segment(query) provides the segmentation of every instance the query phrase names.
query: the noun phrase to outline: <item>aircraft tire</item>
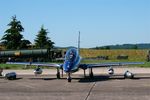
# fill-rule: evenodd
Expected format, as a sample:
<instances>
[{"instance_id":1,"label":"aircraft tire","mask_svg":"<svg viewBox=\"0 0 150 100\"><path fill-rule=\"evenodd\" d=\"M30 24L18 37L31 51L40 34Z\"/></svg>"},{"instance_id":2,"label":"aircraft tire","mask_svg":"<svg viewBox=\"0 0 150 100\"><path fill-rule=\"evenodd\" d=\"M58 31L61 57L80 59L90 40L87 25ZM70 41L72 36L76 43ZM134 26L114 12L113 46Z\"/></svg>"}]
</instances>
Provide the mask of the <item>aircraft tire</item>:
<instances>
[{"instance_id":1,"label":"aircraft tire","mask_svg":"<svg viewBox=\"0 0 150 100\"><path fill-rule=\"evenodd\" d=\"M57 75L57 79L60 79L60 73L57 73L56 77Z\"/></svg>"},{"instance_id":2,"label":"aircraft tire","mask_svg":"<svg viewBox=\"0 0 150 100\"><path fill-rule=\"evenodd\" d=\"M70 78L68 78L68 82L71 82L72 79Z\"/></svg>"}]
</instances>

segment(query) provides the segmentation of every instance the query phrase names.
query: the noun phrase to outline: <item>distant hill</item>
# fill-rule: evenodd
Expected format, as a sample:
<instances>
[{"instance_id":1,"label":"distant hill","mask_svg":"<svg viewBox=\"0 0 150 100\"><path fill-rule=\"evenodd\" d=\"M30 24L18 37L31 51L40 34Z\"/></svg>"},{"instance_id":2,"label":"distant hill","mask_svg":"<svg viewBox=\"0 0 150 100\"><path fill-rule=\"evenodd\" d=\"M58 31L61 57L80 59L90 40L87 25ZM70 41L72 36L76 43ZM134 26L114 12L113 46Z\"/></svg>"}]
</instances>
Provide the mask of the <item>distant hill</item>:
<instances>
[{"instance_id":1,"label":"distant hill","mask_svg":"<svg viewBox=\"0 0 150 100\"><path fill-rule=\"evenodd\" d=\"M64 47L60 47L56 46L53 48L60 49L64 49L73 48L77 48L73 46Z\"/></svg>"},{"instance_id":2,"label":"distant hill","mask_svg":"<svg viewBox=\"0 0 150 100\"><path fill-rule=\"evenodd\" d=\"M111 45L103 46L92 48L93 49L150 49L150 43L142 43L140 44L129 44L115 45Z\"/></svg>"}]
</instances>

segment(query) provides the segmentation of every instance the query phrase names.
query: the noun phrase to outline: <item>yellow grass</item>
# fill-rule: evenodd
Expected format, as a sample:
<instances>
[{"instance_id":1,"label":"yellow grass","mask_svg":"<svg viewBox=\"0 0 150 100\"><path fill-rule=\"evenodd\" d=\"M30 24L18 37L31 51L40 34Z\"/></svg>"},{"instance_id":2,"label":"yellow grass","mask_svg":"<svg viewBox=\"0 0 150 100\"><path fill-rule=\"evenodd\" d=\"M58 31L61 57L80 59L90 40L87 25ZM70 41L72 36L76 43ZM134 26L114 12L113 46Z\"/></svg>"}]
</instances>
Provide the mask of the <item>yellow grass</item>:
<instances>
[{"instance_id":1,"label":"yellow grass","mask_svg":"<svg viewBox=\"0 0 150 100\"><path fill-rule=\"evenodd\" d=\"M116 60L117 56L120 55L127 55L128 56L128 60L141 61L145 61L146 59L147 53L148 55L148 50L100 50L86 49L82 49L81 48L80 53L83 58L91 57L104 56L109 56L109 59L112 60Z\"/></svg>"}]
</instances>

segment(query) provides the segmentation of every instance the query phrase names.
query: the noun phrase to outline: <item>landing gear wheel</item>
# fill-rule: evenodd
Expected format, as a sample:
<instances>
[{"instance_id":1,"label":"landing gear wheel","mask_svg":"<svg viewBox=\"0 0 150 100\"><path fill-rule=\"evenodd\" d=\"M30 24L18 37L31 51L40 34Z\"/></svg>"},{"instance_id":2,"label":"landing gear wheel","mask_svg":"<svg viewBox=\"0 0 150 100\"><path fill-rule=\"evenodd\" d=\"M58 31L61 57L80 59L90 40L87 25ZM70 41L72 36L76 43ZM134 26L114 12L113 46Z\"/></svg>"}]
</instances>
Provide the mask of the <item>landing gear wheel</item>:
<instances>
[{"instance_id":1,"label":"landing gear wheel","mask_svg":"<svg viewBox=\"0 0 150 100\"><path fill-rule=\"evenodd\" d=\"M71 76L69 72L68 75L67 79L69 83L70 81L71 83L72 78L71 80Z\"/></svg>"},{"instance_id":2,"label":"landing gear wheel","mask_svg":"<svg viewBox=\"0 0 150 100\"><path fill-rule=\"evenodd\" d=\"M57 79L60 79L60 72L58 67L57 69L57 75L56 73Z\"/></svg>"},{"instance_id":3,"label":"landing gear wheel","mask_svg":"<svg viewBox=\"0 0 150 100\"><path fill-rule=\"evenodd\" d=\"M89 74L90 78L93 78L94 77L92 68L89 69Z\"/></svg>"},{"instance_id":4,"label":"landing gear wheel","mask_svg":"<svg viewBox=\"0 0 150 100\"><path fill-rule=\"evenodd\" d=\"M91 72L90 77L91 78L93 78L93 74Z\"/></svg>"},{"instance_id":5,"label":"landing gear wheel","mask_svg":"<svg viewBox=\"0 0 150 100\"><path fill-rule=\"evenodd\" d=\"M59 78L60 80L60 73L58 73L56 75L58 80Z\"/></svg>"},{"instance_id":6,"label":"landing gear wheel","mask_svg":"<svg viewBox=\"0 0 150 100\"><path fill-rule=\"evenodd\" d=\"M68 82L71 82L72 79L70 78L68 78Z\"/></svg>"},{"instance_id":7,"label":"landing gear wheel","mask_svg":"<svg viewBox=\"0 0 150 100\"><path fill-rule=\"evenodd\" d=\"M86 73L84 68L84 78L86 78Z\"/></svg>"}]
</instances>

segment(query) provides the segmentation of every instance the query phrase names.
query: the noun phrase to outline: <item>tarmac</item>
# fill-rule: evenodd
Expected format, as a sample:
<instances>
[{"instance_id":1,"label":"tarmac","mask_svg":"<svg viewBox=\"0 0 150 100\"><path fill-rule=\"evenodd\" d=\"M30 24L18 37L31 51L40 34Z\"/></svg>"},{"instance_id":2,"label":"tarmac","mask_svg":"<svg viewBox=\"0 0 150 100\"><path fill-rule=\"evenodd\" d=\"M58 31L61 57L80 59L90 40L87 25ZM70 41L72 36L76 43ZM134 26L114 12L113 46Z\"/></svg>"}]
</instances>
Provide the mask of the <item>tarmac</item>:
<instances>
[{"instance_id":1,"label":"tarmac","mask_svg":"<svg viewBox=\"0 0 150 100\"><path fill-rule=\"evenodd\" d=\"M56 78L56 70L54 69L45 69L42 71L44 71L42 75L34 76L33 71L34 70L4 70L4 73L11 72L13 71L17 73L17 79L15 80L7 80L2 77L0 79L0 100L150 100L150 68L115 68L115 73L112 77L107 74L107 68L97 68L99 69L94 69L94 78L92 79L91 80L88 76L88 69L86 72L87 76L85 79L83 76L83 72L82 70L74 74L72 74L72 82L68 83L66 79L66 75L64 74L63 78L59 79ZM123 73L127 70L128 70L135 74L135 75L134 79L124 79Z\"/></svg>"}]
</instances>

